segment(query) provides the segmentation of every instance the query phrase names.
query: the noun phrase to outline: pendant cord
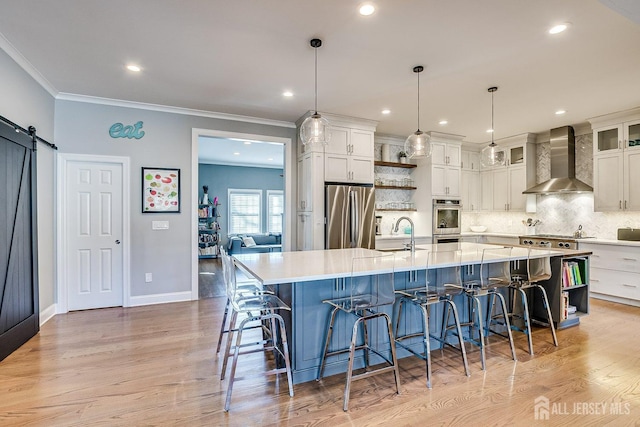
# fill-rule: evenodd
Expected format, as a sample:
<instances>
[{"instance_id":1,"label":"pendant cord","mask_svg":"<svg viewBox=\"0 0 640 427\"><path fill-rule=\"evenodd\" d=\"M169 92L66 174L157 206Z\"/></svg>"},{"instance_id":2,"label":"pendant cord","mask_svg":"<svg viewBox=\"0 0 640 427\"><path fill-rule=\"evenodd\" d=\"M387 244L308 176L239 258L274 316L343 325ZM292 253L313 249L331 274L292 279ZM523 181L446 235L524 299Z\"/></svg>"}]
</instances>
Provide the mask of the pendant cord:
<instances>
[{"instance_id":1,"label":"pendant cord","mask_svg":"<svg viewBox=\"0 0 640 427\"><path fill-rule=\"evenodd\" d=\"M491 128L492 130L491 135L491 139L492 145L494 142L494 96L494 91L492 91L491 94Z\"/></svg>"},{"instance_id":2,"label":"pendant cord","mask_svg":"<svg viewBox=\"0 0 640 427\"><path fill-rule=\"evenodd\" d=\"M315 105L315 112L317 115L317 49L318 51L317 46L314 50L315 54Z\"/></svg>"},{"instance_id":3,"label":"pendant cord","mask_svg":"<svg viewBox=\"0 0 640 427\"><path fill-rule=\"evenodd\" d=\"M419 79L420 74L418 71L417 75L418 79L417 88L418 89L417 92L418 95L417 100L417 116L418 132L420 127L420 125L419 127L420 115L420 77Z\"/></svg>"}]
</instances>

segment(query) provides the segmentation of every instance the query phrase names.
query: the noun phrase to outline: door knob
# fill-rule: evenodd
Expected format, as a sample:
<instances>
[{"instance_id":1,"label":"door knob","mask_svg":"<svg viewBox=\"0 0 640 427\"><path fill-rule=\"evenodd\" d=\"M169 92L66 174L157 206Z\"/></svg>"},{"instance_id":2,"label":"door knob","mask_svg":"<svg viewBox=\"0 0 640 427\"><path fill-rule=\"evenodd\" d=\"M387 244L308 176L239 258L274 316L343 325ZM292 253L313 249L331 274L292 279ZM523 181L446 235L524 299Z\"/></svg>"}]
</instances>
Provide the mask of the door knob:
<instances>
[{"instance_id":1,"label":"door knob","mask_svg":"<svg viewBox=\"0 0 640 427\"><path fill-rule=\"evenodd\" d=\"M117 244L120 244L121 243L120 240L115 240L116 245Z\"/></svg>"}]
</instances>

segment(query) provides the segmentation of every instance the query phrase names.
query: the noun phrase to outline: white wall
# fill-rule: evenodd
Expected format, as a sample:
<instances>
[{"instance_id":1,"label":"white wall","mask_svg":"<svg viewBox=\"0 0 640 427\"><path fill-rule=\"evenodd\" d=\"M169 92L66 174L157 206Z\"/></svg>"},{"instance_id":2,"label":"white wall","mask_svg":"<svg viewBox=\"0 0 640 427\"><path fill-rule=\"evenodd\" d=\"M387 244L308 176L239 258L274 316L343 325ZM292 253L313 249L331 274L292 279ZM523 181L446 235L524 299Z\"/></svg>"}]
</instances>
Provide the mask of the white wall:
<instances>
[{"instance_id":1,"label":"white wall","mask_svg":"<svg viewBox=\"0 0 640 427\"><path fill-rule=\"evenodd\" d=\"M0 50L0 114L10 120L24 128L35 126L40 137L54 143L54 97L32 78L4 51ZM54 188L55 152L43 143L38 145L37 158L38 250L39 296L40 312L53 313L52 307L55 301L54 226L55 222L54 213ZM49 315L41 316L41 321L45 320Z\"/></svg>"},{"instance_id":2,"label":"white wall","mask_svg":"<svg viewBox=\"0 0 640 427\"><path fill-rule=\"evenodd\" d=\"M140 109L64 100L57 100L55 122L56 143L64 153L124 156L131 158L131 293L132 297L191 291L192 222L191 213L192 205L198 201L192 199L192 186L198 187L198 182L192 182L191 160L192 129L208 129L289 138L295 142L296 130L291 128L162 112ZM141 214L140 170L142 166L179 168L181 172L181 214ZM114 139L109 136L109 128L114 123L133 124L142 120L145 136L141 139ZM151 220L166 220L171 224L168 231L151 231ZM144 276L147 271L153 273L153 282L145 283ZM286 197L295 197L295 190ZM295 170L286 172L295 176ZM294 218L293 213L288 216Z\"/></svg>"}]
</instances>

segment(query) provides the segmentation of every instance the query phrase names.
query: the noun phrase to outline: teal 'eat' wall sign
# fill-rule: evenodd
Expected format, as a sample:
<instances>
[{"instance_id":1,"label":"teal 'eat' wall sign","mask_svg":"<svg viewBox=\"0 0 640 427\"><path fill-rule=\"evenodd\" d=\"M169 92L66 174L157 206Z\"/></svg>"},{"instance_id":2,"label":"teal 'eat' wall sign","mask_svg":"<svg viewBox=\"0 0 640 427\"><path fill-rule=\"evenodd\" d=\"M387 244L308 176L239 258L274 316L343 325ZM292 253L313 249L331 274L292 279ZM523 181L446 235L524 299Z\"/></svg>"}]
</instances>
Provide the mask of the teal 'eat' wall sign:
<instances>
[{"instance_id":1,"label":"teal 'eat' wall sign","mask_svg":"<svg viewBox=\"0 0 640 427\"><path fill-rule=\"evenodd\" d=\"M143 121L139 121L134 125L127 125L125 126L121 123L115 123L111 126L109 130L109 134L112 138L116 138L141 139L145 134L145 132L141 130L143 126Z\"/></svg>"}]
</instances>

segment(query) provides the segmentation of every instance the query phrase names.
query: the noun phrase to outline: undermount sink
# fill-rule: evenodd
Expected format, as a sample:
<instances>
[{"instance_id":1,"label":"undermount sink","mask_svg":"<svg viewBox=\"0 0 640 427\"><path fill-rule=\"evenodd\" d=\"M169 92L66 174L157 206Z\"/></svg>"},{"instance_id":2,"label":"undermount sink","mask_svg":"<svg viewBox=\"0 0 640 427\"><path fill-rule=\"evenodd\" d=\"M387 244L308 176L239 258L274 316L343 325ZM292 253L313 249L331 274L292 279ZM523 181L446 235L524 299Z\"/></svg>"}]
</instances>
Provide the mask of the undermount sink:
<instances>
[{"instance_id":1,"label":"undermount sink","mask_svg":"<svg viewBox=\"0 0 640 427\"><path fill-rule=\"evenodd\" d=\"M408 252L411 250L408 248L385 248L383 249L374 249L381 252ZM424 250L423 248L415 248L415 251L419 251Z\"/></svg>"}]
</instances>

